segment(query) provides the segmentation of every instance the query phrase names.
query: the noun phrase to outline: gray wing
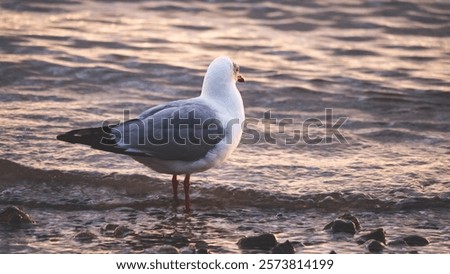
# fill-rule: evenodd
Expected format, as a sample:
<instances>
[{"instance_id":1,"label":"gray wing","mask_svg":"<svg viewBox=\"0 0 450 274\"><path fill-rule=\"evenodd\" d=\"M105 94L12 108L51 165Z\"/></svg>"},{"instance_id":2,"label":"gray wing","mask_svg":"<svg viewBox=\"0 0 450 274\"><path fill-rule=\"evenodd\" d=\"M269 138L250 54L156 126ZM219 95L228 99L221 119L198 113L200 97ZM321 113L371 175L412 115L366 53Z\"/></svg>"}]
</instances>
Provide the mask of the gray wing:
<instances>
[{"instance_id":1,"label":"gray wing","mask_svg":"<svg viewBox=\"0 0 450 274\"><path fill-rule=\"evenodd\" d=\"M136 155L141 155L166 160L194 161L202 158L220 142L224 137L224 128L220 122L216 117L216 112L208 106L199 102L185 100L187 101L177 101L164 105L152 108L142 113L138 118L123 123L112 128L111 132L115 137L115 146L123 150L125 154Z\"/></svg>"}]
</instances>

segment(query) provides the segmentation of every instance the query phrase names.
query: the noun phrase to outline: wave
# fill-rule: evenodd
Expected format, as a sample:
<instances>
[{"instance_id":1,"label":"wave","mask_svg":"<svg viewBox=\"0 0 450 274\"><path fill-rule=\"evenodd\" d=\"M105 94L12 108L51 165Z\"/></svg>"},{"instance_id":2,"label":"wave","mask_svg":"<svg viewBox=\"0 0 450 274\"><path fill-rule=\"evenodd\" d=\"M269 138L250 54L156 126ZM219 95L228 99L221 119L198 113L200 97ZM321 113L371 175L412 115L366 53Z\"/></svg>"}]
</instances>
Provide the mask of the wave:
<instances>
[{"instance_id":1,"label":"wave","mask_svg":"<svg viewBox=\"0 0 450 274\"><path fill-rule=\"evenodd\" d=\"M358 134L361 136L376 141L393 143L410 141L408 142L427 142L440 143L444 142L444 140L427 135L424 135L411 132L412 131L393 129L381 129L379 130L373 130L368 133Z\"/></svg>"},{"instance_id":2,"label":"wave","mask_svg":"<svg viewBox=\"0 0 450 274\"><path fill-rule=\"evenodd\" d=\"M142 175L125 175L113 173L112 174L108 174L89 172L71 172L56 170L47 170L30 167L5 159L0 159L0 178L1 182L33 181L37 183L42 182L78 183L89 182L89 184L114 186L118 182L126 181L131 183L135 183L153 181L161 181L160 179L152 178Z\"/></svg>"},{"instance_id":3,"label":"wave","mask_svg":"<svg viewBox=\"0 0 450 274\"><path fill-rule=\"evenodd\" d=\"M50 208L60 210L106 210L116 208L125 208L144 209L149 207L164 208L173 203L170 180L165 181L160 179L139 175L91 173L85 172L70 172L55 170L46 170L29 167L4 159L0 159L0 204L7 205L20 205L35 208ZM401 199L385 199L368 194L358 193L338 192L310 193L297 195L267 191L241 186L229 186L205 183L196 185L191 192L194 207L205 208L217 207L222 208L256 208L260 210L286 210L291 211L315 209L331 212L340 211L383 211L437 209L450 209L450 199L441 197L412 197Z\"/></svg>"}]
</instances>

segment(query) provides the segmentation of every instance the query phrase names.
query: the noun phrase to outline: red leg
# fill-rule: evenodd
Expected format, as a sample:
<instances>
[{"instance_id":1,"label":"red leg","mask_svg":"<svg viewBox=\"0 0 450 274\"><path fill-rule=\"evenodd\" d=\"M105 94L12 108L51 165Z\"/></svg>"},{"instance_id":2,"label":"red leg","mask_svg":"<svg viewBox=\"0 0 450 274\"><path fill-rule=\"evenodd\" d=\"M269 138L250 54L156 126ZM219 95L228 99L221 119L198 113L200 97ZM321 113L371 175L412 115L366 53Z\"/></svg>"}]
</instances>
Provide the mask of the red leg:
<instances>
[{"instance_id":1,"label":"red leg","mask_svg":"<svg viewBox=\"0 0 450 274\"><path fill-rule=\"evenodd\" d=\"M190 209L190 198L189 194L190 182L190 174L186 174L183 184L184 186L185 204L186 210L189 211Z\"/></svg>"},{"instance_id":2,"label":"red leg","mask_svg":"<svg viewBox=\"0 0 450 274\"><path fill-rule=\"evenodd\" d=\"M173 193L175 199L178 199L178 185L179 183L177 179L177 175L175 175L177 174L173 175L172 179L172 183Z\"/></svg>"}]
</instances>

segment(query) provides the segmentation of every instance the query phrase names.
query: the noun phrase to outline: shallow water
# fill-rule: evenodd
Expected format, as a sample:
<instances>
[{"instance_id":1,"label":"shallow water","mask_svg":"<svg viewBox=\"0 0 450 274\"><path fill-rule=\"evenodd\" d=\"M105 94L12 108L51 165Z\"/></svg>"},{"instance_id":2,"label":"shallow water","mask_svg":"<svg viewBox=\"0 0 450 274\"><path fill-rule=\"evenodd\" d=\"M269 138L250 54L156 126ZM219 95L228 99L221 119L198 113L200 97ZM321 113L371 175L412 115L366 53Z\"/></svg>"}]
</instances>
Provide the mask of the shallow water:
<instances>
[{"instance_id":1,"label":"shallow water","mask_svg":"<svg viewBox=\"0 0 450 274\"><path fill-rule=\"evenodd\" d=\"M444 1L344 1L334 4L324 1L239 2L123 1L0 1L0 208L10 205L22 206L36 221L36 226L18 228L0 227L0 253L155 252L155 246L168 244L181 248L203 241L213 253L240 253L236 243L239 238L266 232L274 233L280 242L291 240L299 253L363 253L367 250L354 242L357 236L332 235L321 229L334 218L349 211L361 219L364 232L380 227L386 228L388 240L415 233L428 238L432 244L425 247L390 247L385 252L449 253L450 249L450 118L450 5ZM251 144L247 134L231 158L220 167L192 176L193 214L184 214L182 203L176 204L171 197L170 176L155 173L127 157L55 141L56 135L75 128L98 126L106 119L123 119L123 110L129 110L132 117L149 107L163 102L198 96L206 66L219 55L230 55L240 66L247 83L240 85L248 119L262 119L269 109L274 119L291 118L295 124L286 126L288 135L310 118L326 120L325 109L333 109L333 116L326 121L334 124L340 116L348 118L339 130L348 142L342 143L332 136L324 143L313 145L301 142L286 146L284 133L275 135L276 144L262 142ZM108 224L123 224L135 232L123 238L115 238L100 229ZM80 231L90 231L98 237L88 242L76 240ZM311 137L322 137L326 129L312 127ZM254 127L263 136L268 136L261 123Z\"/></svg>"}]
</instances>

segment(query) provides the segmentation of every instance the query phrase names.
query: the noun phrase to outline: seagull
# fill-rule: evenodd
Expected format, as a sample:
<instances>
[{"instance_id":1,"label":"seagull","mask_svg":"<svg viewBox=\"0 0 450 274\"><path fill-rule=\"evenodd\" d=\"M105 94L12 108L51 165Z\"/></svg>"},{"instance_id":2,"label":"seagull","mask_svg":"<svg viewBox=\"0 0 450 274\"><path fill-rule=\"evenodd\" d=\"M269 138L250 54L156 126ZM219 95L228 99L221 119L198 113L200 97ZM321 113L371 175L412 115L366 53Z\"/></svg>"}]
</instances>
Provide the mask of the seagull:
<instances>
[{"instance_id":1,"label":"seagull","mask_svg":"<svg viewBox=\"0 0 450 274\"><path fill-rule=\"evenodd\" d=\"M174 197L178 201L178 175L185 175L183 183L185 207L188 212L191 207L189 192L191 174L205 171L218 165L226 160L236 148L240 142L245 115L243 101L235 82L244 82L244 77L240 74L239 66L226 56L222 56L213 60L206 71L200 96L188 99L174 101L152 107L142 113L136 118L116 124L101 125L101 127L77 129L57 136L58 140L76 144L83 144L99 150L127 155L157 172L172 175L172 189Z\"/></svg>"}]
</instances>

